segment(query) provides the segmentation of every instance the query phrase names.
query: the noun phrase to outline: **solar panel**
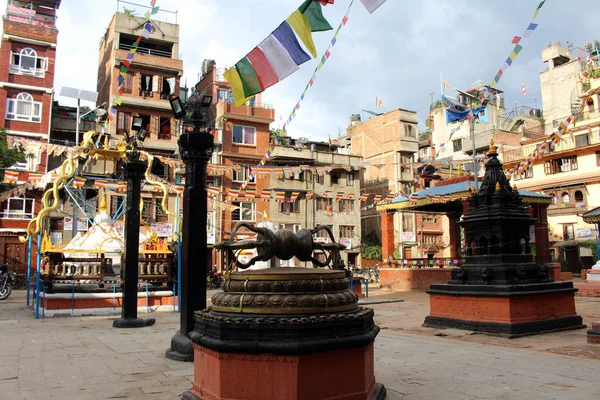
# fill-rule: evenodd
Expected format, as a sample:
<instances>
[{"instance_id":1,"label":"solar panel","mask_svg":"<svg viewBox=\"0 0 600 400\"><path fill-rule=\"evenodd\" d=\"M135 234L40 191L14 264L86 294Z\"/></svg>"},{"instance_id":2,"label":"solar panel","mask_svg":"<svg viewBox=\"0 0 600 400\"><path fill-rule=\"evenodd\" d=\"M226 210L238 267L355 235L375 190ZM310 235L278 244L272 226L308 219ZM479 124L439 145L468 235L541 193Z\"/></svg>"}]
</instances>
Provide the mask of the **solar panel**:
<instances>
[{"instance_id":1,"label":"solar panel","mask_svg":"<svg viewBox=\"0 0 600 400\"><path fill-rule=\"evenodd\" d=\"M84 90L68 87L62 87L60 92L60 96L79 99L82 100L95 103L97 100L98 92Z\"/></svg>"}]
</instances>

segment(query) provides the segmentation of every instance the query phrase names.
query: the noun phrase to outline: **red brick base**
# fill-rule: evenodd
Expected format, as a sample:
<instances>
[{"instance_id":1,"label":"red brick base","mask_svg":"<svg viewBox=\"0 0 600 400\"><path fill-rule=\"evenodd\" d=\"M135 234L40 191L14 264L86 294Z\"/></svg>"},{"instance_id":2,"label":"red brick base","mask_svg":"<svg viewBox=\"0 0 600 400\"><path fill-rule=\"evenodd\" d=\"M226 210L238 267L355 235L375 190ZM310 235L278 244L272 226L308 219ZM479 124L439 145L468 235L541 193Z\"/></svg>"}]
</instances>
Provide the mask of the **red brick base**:
<instances>
[{"instance_id":1,"label":"red brick base","mask_svg":"<svg viewBox=\"0 0 600 400\"><path fill-rule=\"evenodd\" d=\"M592 344L600 344L600 323L592 323L592 329L587 332L587 343Z\"/></svg>"},{"instance_id":2,"label":"red brick base","mask_svg":"<svg viewBox=\"0 0 600 400\"><path fill-rule=\"evenodd\" d=\"M110 298L77 298L76 296L74 303L71 298L45 298L45 310L69 310L73 308L76 309L98 309L105 308L109 309L122 307L122 297ZM138 297L137 302L137 306L139 307L174 306L177 304L177 296L158 296L150 295L146 301L146 297Z\"/></svg>"},{"instance_id":3,"label":"red brick base","mask_svg":"<svg viewBox=\"0 0 600 400\"><path fill-rule=\"evenodd\" d=\"M364 348L355 348L295 356L279 356L264 354L259 355L224 353L216 352L194 344L194 375L192 394L203 400L277 400L281 399L292 400L318 400L325 399L348 400L369 399L375 390L374 361L373 342Z\"/></svg>"},{"instance_id":4,"label":"red brick base","mask_svg":"<svg viewBox=\"0 0 600 400\"><path fill-rule=\"evenodd\" d=\"M558 293L554 294L544 294L525 296L490 297L480 296L458 296L435 294L430 294L430 316L450 318L459 320L513 324L540 321L565 317L576 316L574 293Z\"/></svg>"},{"instance_id":5,"label":"red brick base","mask_svg":"<svg viewBox=\"0 0 600 400\"><path fill-rule=\"evenodd\" d=\"M380 278L381 288L385 288L395 290L429 290L431 284L444 284L450 281L452 268L380 268Z\"/></svg>"},{"instance_id":6,"label":"red brick base","mask_svg":"<svg viewBox=\"0 0 600 400\"><path fill-rule=\"evenodd\" d=\"M588 283L589 281L584 282L586 283L575 283L574 285L579 291L577 292L577 296L590 297L600 297L600 284L598 283Z\"/></svg>"}]
</instances>

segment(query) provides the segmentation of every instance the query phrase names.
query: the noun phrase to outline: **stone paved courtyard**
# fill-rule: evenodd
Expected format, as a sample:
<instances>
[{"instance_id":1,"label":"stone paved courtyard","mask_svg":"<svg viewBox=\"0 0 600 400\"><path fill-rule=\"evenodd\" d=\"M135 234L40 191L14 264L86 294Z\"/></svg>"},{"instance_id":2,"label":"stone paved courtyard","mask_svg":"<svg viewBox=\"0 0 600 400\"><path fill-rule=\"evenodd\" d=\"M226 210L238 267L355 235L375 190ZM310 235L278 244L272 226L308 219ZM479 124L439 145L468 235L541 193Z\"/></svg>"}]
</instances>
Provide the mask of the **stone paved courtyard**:
<instances>
[{"instance_id":1,"label":"stone paved courtyard","mask_svg":"<svg viewBox=\"0 0 600 400\"><path fill-rule=\"evenodd\" d=\"M600 346L586 345L585 329L513 339L507 339L461 331L428 329L420 326L428 310L428 298L424 292L394 292L372 291L368 301L376 312L376 321L383 328L375 343L376 378L388 388L389 399L597 399L600 392ZM0 399L179 399L184 391L190 388L193 369L191 364L167 360L163 354L178 326L179 314L166 312L139 315L158 319L154 326L142 329L120 330L111 327L113 317L57 317L35 320L32 308L25 308L25 291L15 291L7 301L0 302ZM586 324L600 320L600 298L577 298L577 309Z\"/></svg>"}]
</instances>

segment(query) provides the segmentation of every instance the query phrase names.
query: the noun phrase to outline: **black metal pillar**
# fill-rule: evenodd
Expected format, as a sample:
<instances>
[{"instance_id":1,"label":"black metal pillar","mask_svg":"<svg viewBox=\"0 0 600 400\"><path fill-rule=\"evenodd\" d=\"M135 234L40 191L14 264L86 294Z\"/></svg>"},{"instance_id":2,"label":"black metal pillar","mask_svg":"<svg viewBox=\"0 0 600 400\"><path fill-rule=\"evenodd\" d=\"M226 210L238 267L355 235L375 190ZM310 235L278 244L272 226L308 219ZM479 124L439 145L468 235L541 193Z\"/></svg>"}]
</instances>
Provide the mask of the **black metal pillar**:
<instances>
[{"instance_id":1,"label":"black metal pillar","mask_svg":"<svg viewBox=\"0 0 600 400\"><path fill-rule=\"evenodd\" d=\"M182 257L181 272L181 299L180 330L171 338L171 348L166 351L166 358L181 361L193 361L193 349L192 342L187 335L194 329L194 312L206 309L206 290L207 276L210 266L206 264L207 256L207 194L205 185L207 164L212 154L213 144L213 136L206 132L187 132L180 135L179 144L181 157L185 164L185 188L183 200L182 253L178 256Z\"/></svg>"},{"instance_id":2,"label":"black metal pillar","mask_svg":"<svg viewBox=\"0 0 600 400\"><path fill-rule=\"evenodd\" d=\"M127 196L125 230L125 265L120 266L124 269L123 297L122 302L122 316L113 322L113 327L120 328L134 328L148 326L155 323L155 319L141 319L137 318L138 272L140 216L139 203L140 205L141 184L147 165L141 161L136 159L128 161L125 165L125 176L127 180Z\"/></svg>"}]
</instances>

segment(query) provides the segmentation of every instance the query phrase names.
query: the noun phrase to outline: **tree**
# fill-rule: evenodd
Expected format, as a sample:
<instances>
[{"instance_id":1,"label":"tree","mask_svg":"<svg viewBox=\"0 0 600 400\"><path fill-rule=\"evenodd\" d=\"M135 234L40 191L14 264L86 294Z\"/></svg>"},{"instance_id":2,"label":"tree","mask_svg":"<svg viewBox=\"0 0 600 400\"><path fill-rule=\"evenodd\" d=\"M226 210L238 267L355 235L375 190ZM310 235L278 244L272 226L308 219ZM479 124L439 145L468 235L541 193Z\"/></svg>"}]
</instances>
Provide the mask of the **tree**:
<instances>
[{"instance_id":1,"label":"tree","mask_svg":"<svg viewBox=\"0 0 600 400\"><path fill-rule=\"evenodd\" d=\"M3 182L4 176L4 170L9 168L16 164L16 163L25 161L25 153L23 147L15 148L9 148L7 141L7 136L6 129L0 127L0 182ZM0 192L6 191L10 186L4 183L0 183Z\"/></svg>"}]
</instances>

